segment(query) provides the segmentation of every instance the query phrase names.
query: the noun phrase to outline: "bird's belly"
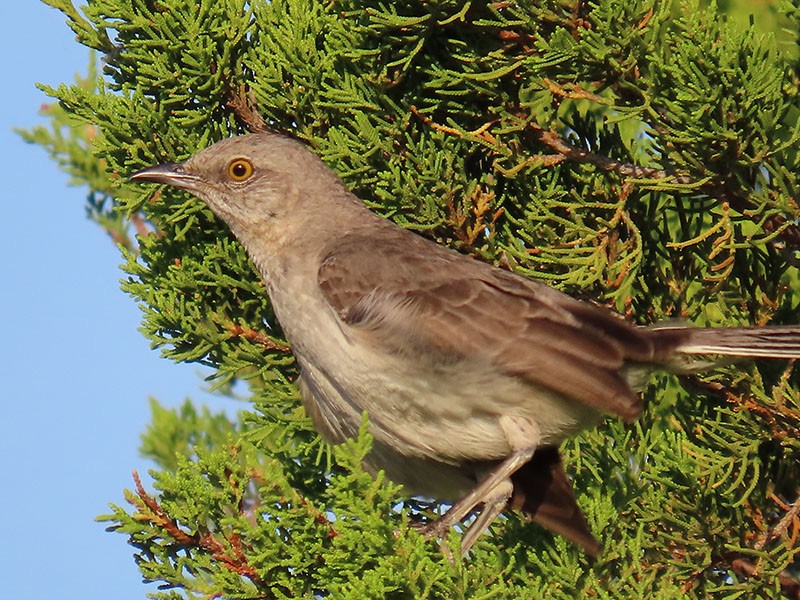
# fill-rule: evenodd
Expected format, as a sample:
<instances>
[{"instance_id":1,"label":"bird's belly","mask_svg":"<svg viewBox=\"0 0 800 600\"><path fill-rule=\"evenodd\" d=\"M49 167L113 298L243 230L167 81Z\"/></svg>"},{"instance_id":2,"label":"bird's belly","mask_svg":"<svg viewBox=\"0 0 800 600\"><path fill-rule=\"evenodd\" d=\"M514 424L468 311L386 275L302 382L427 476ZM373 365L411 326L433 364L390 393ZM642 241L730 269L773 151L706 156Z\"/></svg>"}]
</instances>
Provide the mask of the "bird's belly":
<instances>
[{"instance_id":1,"label":"bird's belly","mask_svg":"<svg viewBox=\"0 0 800 600\"><path fill-rule=\"evenodd\" d=\"M342 328L326 303L311 295L295 301L305 307L306 318L301 323L281 319L301 368L301 385L304 404L318 430L330 441L339 442L357 435L364 411L368 415L371 433L374 438L374 467L385 469L391 478L404 483L407 479L388 472L398 456L460 467L467 464L506 458L513 451L500 417L512 417L527 420L524 429L530 437L525 446L556 445L599 419L599 413L585 405L562 397L519 378L501 373L496 366L481 361L455 360L440 364L433 359L398 355L382 348L368 347L351 338ZM285 299L276 297L274 301L276 312Z\"/></svg>"},{"instance_id":2,"label":"bird's belly","mask_svg":"<svg viewBox=\"0 0 800 600\"><path fill-rule=\"evenodd\" d=\"M529 446L556 445L567 437L596 422L599 414L590 408L535 387L518 378L501 374L491 365L460 362L435 367L422 361L375 355L355 361L344 353L338 353L331 365L311 362L301 357L304 402L318 429L330 440L339 441L356 435L364 412L368 414L371 432L377 445L384 446L401 455L457 465L469 462L501 459L514 452L499 417L506 416L521 418L532 425ZM347 377L336 377L333 373L341 373L347 364Z\"/></svg>"}]
</instances>

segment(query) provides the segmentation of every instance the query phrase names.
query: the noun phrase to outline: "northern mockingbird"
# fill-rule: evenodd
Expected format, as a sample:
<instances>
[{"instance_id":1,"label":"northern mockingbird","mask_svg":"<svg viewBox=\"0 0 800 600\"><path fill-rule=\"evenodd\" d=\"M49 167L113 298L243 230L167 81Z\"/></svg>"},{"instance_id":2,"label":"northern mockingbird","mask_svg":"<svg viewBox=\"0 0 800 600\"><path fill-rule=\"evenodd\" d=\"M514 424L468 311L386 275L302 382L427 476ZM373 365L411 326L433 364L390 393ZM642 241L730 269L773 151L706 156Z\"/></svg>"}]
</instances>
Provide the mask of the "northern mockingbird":
<instances>
[{"instance_id":1,"label":"northern mockingbird","mask_svg":"<svg viewBox=\"0 0 800 600\"><path fill-rule=\"evenodd\" d=\"M222 140L182 163L159 165L136 172L130 178L184 188L204 201L243 245L263 277L273 307L300 366L302 401L320 434L335 444L357 434L363 411L367 411L374 442L367 467L382 470L411 493L456 503L426 531L437 536L472 513L478 515L461 540L464 552L505 508L514 507L595 555L601 551L577 505L557 452L559 443L608 414L635 420L643 406L635 388L644 370L692 368L691 356L701 355L792 359L800 357L800 326L725 328L694 328L667 324L659 327L637 327L607 309L572 298L545 285L460 254L410 232L369 211L320 159L298 142L274 133L258 133Z\"/></svg>"}]
</instances>

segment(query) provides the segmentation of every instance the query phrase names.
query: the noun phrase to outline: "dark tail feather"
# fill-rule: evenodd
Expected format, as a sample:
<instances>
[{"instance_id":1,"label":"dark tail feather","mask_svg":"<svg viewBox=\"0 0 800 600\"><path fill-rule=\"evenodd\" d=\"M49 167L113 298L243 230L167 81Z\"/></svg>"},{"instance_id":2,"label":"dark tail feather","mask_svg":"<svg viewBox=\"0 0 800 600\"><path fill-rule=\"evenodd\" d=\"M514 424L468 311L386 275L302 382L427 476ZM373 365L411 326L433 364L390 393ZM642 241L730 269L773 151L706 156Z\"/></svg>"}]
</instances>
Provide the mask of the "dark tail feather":
<instances>
[{"instance_id":1,"label":"dark tail feather","mask_svg":"<svg viewBox=\"0 0 800 600\"><path fill-rule=\"evenodd\" d=\"M591 556L599 556L603 548L594 537L576 501L570 480L563 470L557 447L543 447L537 449L532 459L512 475L513 491L509 504L522 512L524 516L552 531L559 534L580 547Z\"/></svg>"},{"instance_id":2,"label":"dark tail feather","mask_svg":"<svg viewBox=\"0 0 800 600\"><path fill-rule=\"evenodd\" d=\"M791 325L785 326L726 328L687 328L682 331L689 333L685 340L676 347L677 353L687 355L711 355L760 358L793 359L800 359L800 326Z\"/></svg>"}]
</instances>

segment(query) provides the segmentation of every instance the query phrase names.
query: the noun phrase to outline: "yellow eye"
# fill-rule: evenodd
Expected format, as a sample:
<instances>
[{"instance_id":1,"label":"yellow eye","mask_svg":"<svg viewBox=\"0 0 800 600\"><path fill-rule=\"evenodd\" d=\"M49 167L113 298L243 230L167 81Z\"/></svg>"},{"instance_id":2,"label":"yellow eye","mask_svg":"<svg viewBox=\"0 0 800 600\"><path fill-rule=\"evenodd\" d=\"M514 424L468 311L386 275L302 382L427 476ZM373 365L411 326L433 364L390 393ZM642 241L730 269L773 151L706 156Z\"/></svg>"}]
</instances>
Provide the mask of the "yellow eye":
<instances>
[{"instance_id":1,"label":"yellow eye","mask_svg":"<svg viewBox=\"0 0 800 600\"><path fill-rule=\"evenodd\" d=\"M228 175L234 182L242 182L250 178L253 174L254 168L251 162L245 158L235 158L229 162L227 170Z\"/></svg>"}]
</instances>

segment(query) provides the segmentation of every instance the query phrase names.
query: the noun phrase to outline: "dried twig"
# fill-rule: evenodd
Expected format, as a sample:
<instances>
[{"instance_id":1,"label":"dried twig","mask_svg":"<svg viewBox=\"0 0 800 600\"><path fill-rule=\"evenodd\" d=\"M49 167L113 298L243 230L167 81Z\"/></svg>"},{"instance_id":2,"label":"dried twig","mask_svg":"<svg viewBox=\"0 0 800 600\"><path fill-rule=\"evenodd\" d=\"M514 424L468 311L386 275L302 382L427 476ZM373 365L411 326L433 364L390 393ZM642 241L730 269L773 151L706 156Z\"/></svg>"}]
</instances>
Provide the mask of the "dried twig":
<instances>
[{"instance_id":1,"label":"dried twig","mask_svg":"<svg viewBox=\"0 0 800 600\"><path fill-rule=\"evenodd\" d=\"M243 84L237 90L232 91L228 100L227 106L232 109L238 118L253 132L258 132L265 131L270 129L267 123L257 110L256 106L257 104L252 91L247 90Z\"/></svg>"},{"instance_id":2,"label":"dried twig","mask_svg":"<svg viewBox=\"0 0 800 600\"><path fill-rule=\"evenodd\" d=\"M798 534L800 531L800 496L788 509L786 513L781 519L776 526L772 528L761 536L754 545L754 549L759 550L763 549L768 542L780 537L787 532L790 526L793 526L792 542L796 542Z\"/></svg>"},{"instance_id":3,"label":"dried twig","mask_svg":"<svg viewBox=\"0 0 800 600\"><path fill-rule=\"evenodd\" d=\"M209 532L202 533L198 532L192 535L187 533L180 528L175 520L168 516L157 500L146 492L137 471L133 471L133 475L136 491L139 501L132 502L140 510L140 518L148 521L158 528L163 530L180 545L198 548L208 552L227 569L249 579L257 585L265 585L256 570L249 563L243 551L241 540L237 534L231 533L225 537L229 544L229 549Z\"/></svg>"},{"instance_id":4,"label":"dried twig","mask_svg":"<svg viewBox=\"0 0 800 600\"><path fill-rule=\"evenodd\" d=\"M251 328L247 328L233 324L228 327L232 337L242 337L248 340L261 344L265 349L272 350L277 350L283 352L290 352L290 347L289 345L276 340L265 334L257 331Z\"/></svg>"}]
</instances>

